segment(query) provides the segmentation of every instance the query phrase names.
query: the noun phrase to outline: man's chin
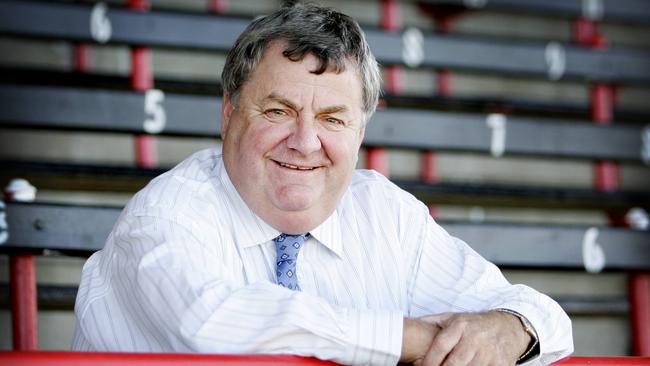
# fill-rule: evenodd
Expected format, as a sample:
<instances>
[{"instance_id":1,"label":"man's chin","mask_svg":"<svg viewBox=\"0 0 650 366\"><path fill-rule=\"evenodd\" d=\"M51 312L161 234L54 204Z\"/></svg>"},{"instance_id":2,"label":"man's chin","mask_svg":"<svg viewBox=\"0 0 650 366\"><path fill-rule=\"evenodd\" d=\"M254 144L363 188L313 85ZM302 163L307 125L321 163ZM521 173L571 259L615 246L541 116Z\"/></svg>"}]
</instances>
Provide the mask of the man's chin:
<instances>
[{"instance_id":1,"label":"man's chin","mask_svg":"<svg viewBox=\"0 0 650 366\"><path fill-rule=\"evenodd\" d=\"M276 207L282 211L293 213L297 213L309 210L315 204L316 199L314 191L311 187L299 185L292 185L290 186L285 186L277 190L275 195L272 199Z\"/></svg>"},{"instance_id":2,"label":"man's chin","mask_svg":"<svg viewBox=\"0 0 650 366\"><path fill-rule=\"evenodd\" d=\"M276 206L278 208L282 211L292 214L297 214L301 212L306 212L311 208L313 203L311 199L300 199L300 197L292 197L291 199L285 200L278 200Z\"/></svg>"}]
</instances>

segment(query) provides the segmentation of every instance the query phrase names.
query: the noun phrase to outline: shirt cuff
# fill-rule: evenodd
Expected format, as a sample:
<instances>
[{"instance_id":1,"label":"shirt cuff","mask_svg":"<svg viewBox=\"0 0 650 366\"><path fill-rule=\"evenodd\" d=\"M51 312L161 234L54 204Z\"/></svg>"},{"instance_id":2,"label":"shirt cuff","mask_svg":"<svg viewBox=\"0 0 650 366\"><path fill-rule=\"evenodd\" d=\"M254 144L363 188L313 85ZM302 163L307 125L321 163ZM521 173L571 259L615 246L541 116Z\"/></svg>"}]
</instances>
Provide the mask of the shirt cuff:
<instances>
[{"instance_id":1,"label":"shirt cuff","mask_svg":"<svg viewBox=\"0 0 650 366\"><path fill-rule=\"evenodd\" d=\"M396 365L401 355L403 324L403 314L399 312L350 310L348 314L348 322L349 326L346 338L346 342L347 346L342 360L344 364Z\"/></svg>"}]
</instances>

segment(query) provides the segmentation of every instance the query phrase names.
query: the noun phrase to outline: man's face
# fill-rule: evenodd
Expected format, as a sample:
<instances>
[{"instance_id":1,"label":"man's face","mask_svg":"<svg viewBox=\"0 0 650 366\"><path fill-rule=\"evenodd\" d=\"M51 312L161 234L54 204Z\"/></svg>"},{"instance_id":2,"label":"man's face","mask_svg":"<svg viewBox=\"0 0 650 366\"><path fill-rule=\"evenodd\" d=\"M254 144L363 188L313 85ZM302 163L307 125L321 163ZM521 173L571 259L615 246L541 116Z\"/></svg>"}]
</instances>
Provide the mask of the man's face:
<instances>
[{"instance_id":1,"label":"man's face","mask_svg":"<svg viewBox=\"0 0 650 366\"><path fill-rule=\"evenodd\" d=\"M355 68L349 63L345 72L337 74L328 70L319 76L310 72L318 68L318 58L308 54L302 61L294 62L282 55L286 43L275 41L268 46L259 64L245 84L241 88L235 103L225 96L222 114L222 131L224 160L227 171L234 185L248 206L265 221L280 231L291 234L303 233L319 225L332 213L349 183L358 158L358 152L364 133L361 84Z\"/></svg>"}]
</instances>

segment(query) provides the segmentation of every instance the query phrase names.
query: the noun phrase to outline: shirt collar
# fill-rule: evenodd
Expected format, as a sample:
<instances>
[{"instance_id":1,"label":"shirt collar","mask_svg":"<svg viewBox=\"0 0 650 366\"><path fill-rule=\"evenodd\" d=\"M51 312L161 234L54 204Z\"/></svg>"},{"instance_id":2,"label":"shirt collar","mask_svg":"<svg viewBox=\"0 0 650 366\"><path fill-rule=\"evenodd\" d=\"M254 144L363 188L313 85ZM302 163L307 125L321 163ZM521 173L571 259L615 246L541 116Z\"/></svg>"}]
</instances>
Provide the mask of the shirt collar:
<instances>
[{"instance_id":1,"label":"shirt collar","mask_svg":"<svg viewBox=\"0 0 650 366\"><path fill-rule=\"evenodd\" d=\"M228 200L231 222L230 224L234 240L239 247L245 248L253 246L260 245L269 241L281 234L278 230L269 225L252 211L243 200L234 186L226 171L222 156L220 156L215 168L219 179L226 194Z\"/></svg>"},{"instance_id":2,"label":"shirt collar","mask_svg":"<svg viewBox=\"0 0 650 366\"><path fill-rule=\"evenodd\" d=\"M233 237L239 247L246 248L261 245L272 240L282 233L268 224L258 216L248 207L239 194L228 175L221 156L215 167L217 175L227 195L231 212ZM310 231L311 236L338 256L342 256L342 244L340 223L338 210L335 210L326 220L314 229Z\"/></svg>"},{"instance_id":3,"label":"shirt collar","mask_svg":"<svg viewBox=\"0 0 650 366\"><path fill-rule=\"evenodd\" d=\"M337 256L342 257L342 242L341 231L338 208L325 220L325 221L315 228L310 231L310 233L316 240L336 254Z\"/></svg>"}]
</instances>

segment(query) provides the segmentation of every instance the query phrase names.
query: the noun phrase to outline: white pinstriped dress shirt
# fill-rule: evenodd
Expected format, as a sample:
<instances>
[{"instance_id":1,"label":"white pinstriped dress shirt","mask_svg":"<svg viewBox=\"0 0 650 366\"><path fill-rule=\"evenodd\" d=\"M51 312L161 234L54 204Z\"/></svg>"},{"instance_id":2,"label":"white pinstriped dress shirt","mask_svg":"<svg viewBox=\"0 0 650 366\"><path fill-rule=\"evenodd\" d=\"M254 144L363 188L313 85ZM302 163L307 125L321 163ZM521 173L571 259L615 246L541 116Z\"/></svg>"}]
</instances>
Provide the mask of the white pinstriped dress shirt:
<instances>
[{"instance_id":1,"label":"white pinstriped dress shirt","mask_svg":"<svg viewBox=\"0 0 650 366\"><path fill-rule=\"evenodd\" d=\"M170 171L155 179L129 202L114 227L103 249L92 256L85 264L75 308L78 323L73 344L73 349L103 351L297 354L351 364L395 365L400 357L403 318L454 311L480 311L505 307L521 313L532 323L540 338L541 356L532 362L546 364L570 353L573 349L570 319L553 300L525 286L509 284L496 267L482 258L463 242L447 234L429 215L426 206L374 171L357 171L335 212L311 233L299 255L297 270L302 292L291 291L275 284L275 249L273 239L281 233L265 223L246 206L229 179L219 152L209 149L198 152Z\"/></svg>"}]
</instances>

